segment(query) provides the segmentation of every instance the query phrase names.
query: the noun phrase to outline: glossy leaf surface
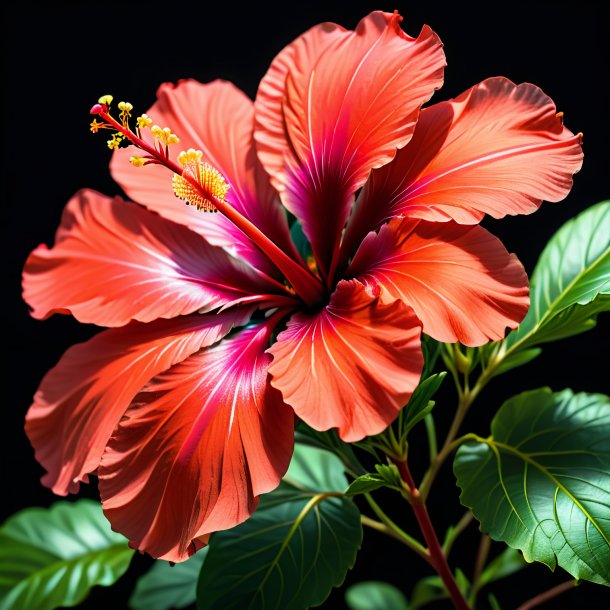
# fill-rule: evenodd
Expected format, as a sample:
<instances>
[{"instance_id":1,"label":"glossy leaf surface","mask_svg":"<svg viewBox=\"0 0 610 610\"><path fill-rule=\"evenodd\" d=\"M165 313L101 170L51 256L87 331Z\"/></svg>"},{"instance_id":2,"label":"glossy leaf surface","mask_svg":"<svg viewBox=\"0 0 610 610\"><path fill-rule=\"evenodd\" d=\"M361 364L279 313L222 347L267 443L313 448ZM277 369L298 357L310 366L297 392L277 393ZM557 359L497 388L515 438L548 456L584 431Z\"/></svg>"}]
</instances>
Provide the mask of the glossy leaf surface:
<instances>
[{"instance_id":1,"label":"glossy leaf surface","mask_svg":"<svg viewBox=\"0 0 610 610\"><path fill-rule=\"evenodd\" d=\"M21 511L8 519L0 529L0 610L13 610L20 608L31 610L51 610L55 608L76 606L86 598L91 588L96 585L110 586L127 570L133 554L124 537L112 531L99 503L83 499L73 503L58 502L48 509L31 508Z\"/></svg>"},{"instance_id":2,"label":"glossy leaf surface","mask_svg":"<svg viewBox=\"0 0 610 610\"><path fill-rule=\"evenodd\" d=\"M233 608L265 610L302 610L323 603L333 587L342 584L348 569L353 566L362 538L360 513L352 501L333 488L345 489L347 485L341 462L329 453L314 448L298 445L285 482L275 491L262 497L259 508L247 522L233 529L215 534L211 539L209 552L198 585L198 606L200 610L229 610Z\"/></svg>"},{"instance_id":3,"label":"glossy leaf surface","mask_svg":"<svg viewBox=\"0 0 610 610\"><path fill-rule=\"evenodd\" d=\"M522 551L527 562L540 561L553 569L558 565L577 578L610 585L610 436L610 398L599 394L574 394L569 390L554 394L546 388L520 394L504 403L492 422L492 437L461 446L453 464L463 504L471 509L481 525L481 529L492 537Z\"/></svg>"},{"instance_id":4,"label":"glossy leaf surface","mask_svg":"<svg viewBox=\"0 0 610 610\"><path fill-rule=\"evenodd\" d=\"M169 610L174 608L179 609L189 606L195 602L198 577L209 547L205 547L183 562L174 564L161 560L156 561L152 568L137 581L135 589L129 601L129 607L133 610Z\"/></svg>"}]
</instances>

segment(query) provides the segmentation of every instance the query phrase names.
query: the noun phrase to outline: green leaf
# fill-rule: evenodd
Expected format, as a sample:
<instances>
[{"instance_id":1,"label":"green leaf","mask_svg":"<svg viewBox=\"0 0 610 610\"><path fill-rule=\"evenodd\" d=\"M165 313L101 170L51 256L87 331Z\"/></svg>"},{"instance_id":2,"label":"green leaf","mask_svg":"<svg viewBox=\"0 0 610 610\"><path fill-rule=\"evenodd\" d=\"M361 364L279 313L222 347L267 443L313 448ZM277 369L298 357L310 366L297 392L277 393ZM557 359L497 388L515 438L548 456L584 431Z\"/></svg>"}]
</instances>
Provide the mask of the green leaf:
<instances>
[{"instance_id":1,"label":"green leaf","mask_svg":"<svg viewBox=\"0 0 610 610\"><path fill-rule=\"evenodd\" d=\"M412 591L410 607L413 610L424 606L438 600L446 599L449 597L439 576L429 576L419 580Z\"/></svg>"},{"instance_id":2,"label":"green leaf","mask_svg":"<svg viewBox=\"0 0 610 610\"><path fill-rule=\"evenodd\" d=\"M298 252L305 262L312 252L311 245L304 233L301 224L298 220L295 220L290 229L290 235L292 240L295 245Z\"/></svg>"},{"instance_id":3,"label":"green leaf","mask_svg":"<svg viewBox=\"0 0 610 610\"><path fill-rule=\"evenodd\" d=\"M502 610L502 609L496 597L491 593L488 594L488 599L491 609L492 610Z\"/></svg>"},{"instance_id":4,"label":"green leaf","mask_svg":"<svg viewBox=\"0 0 610 610\"><path fill-rule=\"evenodd\" d=\"M75 606L84 600L93 586L98 585L107 586L113 584L127 569L133 554L124 537L112 531L99 503L83 499L74 503L58 502L48 509L38 508L25 509L9 518L0 528L0 610L14 610L20 608L31 610L51 610L55 608Z\"/></svg>"},{"instance_id":5,"label":"green leaf","mask_svg":"<svg viewBox=\"0 0 610 610\"><path fill-rule=\"evenodd\" d=\"M349 486L346 492L346 496L351 496L368 493L387 486L385 479L377 473L368 473L363 475L362 475L353 481Z\"/></svg>"},{"instance_id":6,"label":"green leaf","mask_svg":"<svg viewBox=\"0 0 610 610\"><path fill-rule=\"evenodd\" d=\"M411 595L410 609L413 610L427 605L433 602L450 598L440 577L435 575L422 578L416 584ZM458 588L463 595L467 597L471 585L469 581L461 570L458 567L455 572L455 577Z\"/></svg>"},{"instance_id":7,"label":"green leaf","mask_svg":"<svg viewBox=\"0 0 610 610\"><path fill-rule=\"evenodd\" d=\"M513 369L524 365L532 361L542 353L542 348L530 348L519 351L512 352L508 355L502 358L499 365L495 368L494 375L499 375L507 372Z\"/></svg>"},{"instance_id":8,"label":"green leaf","mask_svg":"<svg viewBox=\"0 0 610 610\"><path fill-rule=\"evenodd\" d=\"M610 422L610 398L599 394L574 394L569 390L554 394L549 389L538 389L515 396L502 406L492 422L492 437L461 446L456 456L454 468L463 504L471 509L481 525L481 529L492 537L522 551L527 562L539 561L554 569L557 564L577 578L610 585Z\"/></svg>"},{"instance_id":9,"label":"green leaf","mask_svg":"<svg viewBox=\"0 0 610 610\"><path fill-rule=\"evenodd\" d=\"M333 491L344 492L348 484L345 476L343 463L337 456L325 450L310 446L296 443L292 459L284 479L294 487L304 490L321 493Z\"/></svg>"},{"instance_id":10,"label":"green leaf","mask_svg":"<svg viewBox=\"0 0 610 610\"><path fill-rule=\"evenodd\" d=\"M394 464L386 465L375 464L376 473L367 473L354 480L349 486L346 492L347 497L371 492L382 487L388 487L402 492L402 482L397 468Z\"/></svg>"},{"instance_id":11,"label":"green leaf","mask_svg":"<svg viewBox=\"0 0 610 610\"><path fill-rule=\"evenodd\" d=\"M366 581L350 586L345 593L345 601L350 610L408 610L408 604L406 599L402 592L397 588L389 583L378 581Z\"/></svg>"},{"instance_id":12,"label":"green leaf","mask_svg":"<svg viewBox=\"0 0 610 610\"><path fill-rule=\"evenodd\" d=\"M322 432L316 431L311 428L301 421L298 425L295 431L295 443L317 448L322 449L335 455L342 461L344 469L348 469L355 473L364 473L365 471L354 452L351 444L347 444L338 437L337 431L333 429Z\"/></svg>"},{"instance_id":13,"label":"green leaf","mask_svg":"<svg viewBox=\"0 0 610 610\"><path fill-rule=\"evenodd\" d=\"M431 399L439 389L446 375L446 371L432 375L419 384L413 393L407 405L400 411L398 427L401 438L405 438L409 431L428 414L432 411L435 403Z\"/></svg>"},{"instance_id":14,"label":"green leaf","mask_svg":"<svg viewBox=\"0 0 610 610\"><path fill-rule=\"evenodd\" d=\"M323 603L333 587L341 585L349 568L353 566L362 538L360 514L353 502L340 493L348 487L342 464L336 456L312 447L298 445L284 482L273 492L262 497L258 510L246 522L231 530L216 533L212 537L208 554L198 582L198 606L200 610L228 610L232 608L264 610L300 610Z\"/></svg>"},{"instance_id":15,"label":"green leaf","mask_svg":"<svg viewBox=\"0 0 610 610\"><path fill-rule=\"evenodd\" d=\"M460 568L456 568L455 573L455 578L457 586L460 591L464 596L464 597L468 597L471 585L470 581L468 579Z\"/></svg>"},{"instance_id":16,"label":"green leaf","mask_svg":"<svg viewBox=\"0 0 610 610\"><path fill-rule=\"evenodd\" d=\"M377 472L383 479L388 487L394 488L402 492L402 485L403 485L401 477L397 467L395 464L376 464L375 468Z\"/></svg>"},{"instance_id":17,"label":"green leaf","mask_svg":"<svg viewBox=\"0 0 610 610\"><path fill-rule=\"evenodd\" d=\"M563 225L548 243L541 255L531 278L531 304L529 312L516 331L511 332L502 343L508 357L517 350L581 333L594 327L597 313L610 310L610 201L605 201L589 208Z\"/></svg>"},{"instance_id":18,"label":"green leaf","mask_svg":"<svg viewBox=\"0 0 610 610\"><path fill-rule=\"evenodd\" d=\"M193 555L186 561L173 565L166 561L158 560L146 574L138 579L135 589L129 601L129 607L133 610L169 610L173 608L181 609L194 604L196 600L197 584L198 577L209 547L205 548Z\"/></svg>"},{"instance_id":19,"label":"green leaf","mask_svg":"<svg viewBox=\"0 0 610 610\"><path fill-rule=\"evenodd\" d=\"M424 379L430 376L442 351L443 344L433 339L429 335L422 334L421 341L421 346L424 358L424 365L421 377Z\"/></svg>"},{"instance_id":20,"label":"green leaf","mask_svg":"<svg viewBox=\"0 0 610 610\"><path fill-rule=\"evenodd\" d=\"M514 548L507 547L493 560L488 564L482 573L479 582L479 588L497 580L507 577L523 569L527 564L524 559L522 554Z\"/></svg>"}]
</instances>

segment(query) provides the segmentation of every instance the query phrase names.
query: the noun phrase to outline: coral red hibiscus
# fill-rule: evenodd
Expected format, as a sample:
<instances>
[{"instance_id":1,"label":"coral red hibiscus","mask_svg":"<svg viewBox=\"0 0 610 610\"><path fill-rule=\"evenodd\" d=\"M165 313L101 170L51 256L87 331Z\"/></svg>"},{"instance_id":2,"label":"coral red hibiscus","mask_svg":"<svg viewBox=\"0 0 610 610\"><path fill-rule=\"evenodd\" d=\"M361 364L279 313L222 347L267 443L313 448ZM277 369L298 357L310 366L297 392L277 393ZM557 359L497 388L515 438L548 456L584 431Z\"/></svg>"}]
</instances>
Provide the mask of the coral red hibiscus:
<instances>
[{"instance_id":1,"label":"coral red hibiscus","mask_svg":"<svg viewBox=\"0 0 610 610\"><path fill-rule=\"evenodd\" d=\"M476 224L484 217L533 212L543 200L558 201L566 195L582 161L580 137L565 129L552 101L537 87L492 77L454 99L420 110L442 82L445 60L439 38L426 26L415 40L402 31L399 15L376 12L364 18L353 33L331 23L312 28L279 54L261 82L254 104L230 83L185 81L160 87L156 104L130 128L131 105L121 102L119 121L111 116L109 95L94 106L93 131L112 128L111 149L129 141L137 147L114 152L111 173L135 204L83 190L68 204L53 248L39 247L29 256L24 273L24 296L38 319L55 312L70 313L80 321L111 327L84 344L73 346L43 380L27 417L26 431L47 474L42 481L60 495L73 492L96 471L104 509L114 528L129 537L132 546L156 556L180 562L206 542L211 532L232 527L253 513L259 495L276 487L292 454L294 414L319 431L335 427L346 442L378 433L392 422L417 385L422 367L420 331L440 340L475 346L497 339L519 324L528 307L528 282L522 266L496 238ZM291 240L286 210L300 223L312 249L311 261L302 260ZM179 140L185 149L174 161L170 151Z\"/></svg>"}]
</instances>

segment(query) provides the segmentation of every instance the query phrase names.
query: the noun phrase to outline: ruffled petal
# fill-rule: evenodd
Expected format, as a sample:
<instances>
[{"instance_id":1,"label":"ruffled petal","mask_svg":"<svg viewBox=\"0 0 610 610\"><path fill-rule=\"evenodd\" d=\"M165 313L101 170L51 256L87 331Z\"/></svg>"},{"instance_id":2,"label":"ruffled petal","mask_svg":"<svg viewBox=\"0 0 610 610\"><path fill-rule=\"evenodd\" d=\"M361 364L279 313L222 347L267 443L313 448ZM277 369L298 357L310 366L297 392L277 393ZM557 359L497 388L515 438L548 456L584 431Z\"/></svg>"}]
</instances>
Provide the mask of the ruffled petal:
<instances>
[{"instance_id":1,"label":"ruffled petal","mask_svg":"<svg viewBox=\"0 0 610 610\"><path fill-rule=\"evenodd\" d=\"M243 325L249 320L252 310L240 308L214 315L194 315L144 324L136 322L122 328L103 331L88 341L69 348L59 362L43 379L26 416L26 432L35 450L36 458L47 471L41 481L59 495L77 492L80 481L88 481L87 475L97 468L108 439L134 397L151 378L186 358L203 347L213 344L229 332L234 326Z\"/></svg>"},{"instance_id":2,"label":"ruffled petal","mask_svg":"<svg viewBox=\"0 0 610 610\"><path fill-rule=\"evenodd\" d=\"M420 107L441 84L445 62L440 39L425 25L417 39L410 37L400 29L401 16L375 11L362 20L354 32L347 32L331 24L324 24L309 31L280 54L261 83L256 100L256 138L259 155L286 207L301 221L323 274L328 272L337 241L349 213L353 194L365 181L371 169L385 164L395 156L397 147L403 147L412 136Z\"/></svg>"},{"instance_id":3,"label":"ruffled petal","mask_svg":"<svg viewBox=\"0 0 610 610\"><path fill-rule=\"evenodd\" d=\"M293 448L294 413L283 401L280 393L269 385L267 370L270 357L265 353L274 325L268 323L243 330L218 344L189 358L153 380L135 399L109 442L98 472L100 489L104 510L114 529L126 535L133 547L162 559L180 562L200 548L210 532L231 528L244 520L255 510L259 495L275 488L288 467Z\"/></svg>"},{"instance_id":4,"label":"ruffled petal","mask_svg":"<svg viewBox=\"0 0 610 610\"><path fill-rule=\"evenodd\" d=\"M388 304L381 303L379 299L370 296L358 281L340 281L329 303L322 311L314 314L299 313L292 316L285 330L278 335L277 341L269 350L274 359L269 371L272 377L271 384L282 392L284 399L306 423L319 431L337 427L341 438L347 442L353 442L382 431L393 421L418 384L423 363L420 342L420 323L411 310L398 301Z\"/></svg>"},{"instance_id":5,"label":"ruffled petal","mask_svg":"<svg viewBox=\"0 0 610 610\"><path fill-rule=\"evenodd\" d=\"M162 84L157 93L158 100L146 113L161 127L169 126L180 138L179 150L198 149L204 152L204 160L221 172L231 186L226 199L286 252L296 256L289 234L286 216L275 191L256 157L253 138L253 102L241 91L229 82L219 80L206 84L191 80L182 80L176 85L170 83ZM136 149L130 147L114 152L110 167L113 176L131 198L172 221L185 225L204 236L213 245L235 248L237 253L258 268L270 274L276 272L275 268L256 246L222 215L202 213L178 200L172 192L170 171L159 166L133 167L127 159Z\"/></svg>"},{"instance_id":6,"label":"ruffled petal","mask_svg":"<svg viewBox=\"0 0 610 610\"><path fill-rule=\"evenodd\" d=\"M399 299L413 308L422 322L425 333L440 341L447 342L459 341L468 346L476 346L505 337L506 328L516 328L527 312L529 304L529 289L527 275L515 255L508 253L500 241L480 226L463 226L453 222L439 223L397 218L382 226L378 234L370 233L362 243L348 271L348 276L357 278L375 292L381 287L384 302Z\"/></svg>"},{"instance_id":7,"label":"ruffled petal","mask_svg":"<svg viewBox=\"0 0 610 610\"><path fill-rule=\"evenodd\" d=\"M351 32L336 24L327 22L313 27L285 47L274 59L260 83L255 102L255 134L258 156L276 188L282 188L285 162L285 156L289 149L282 105L286 92L286 79L289 74L298 75L298 79L306 79L313 69L318 59L331 43L347 38Z\"/></svg>"},{"instance_id":8,"label":"ruffled petal","mask_svg":"<svg viewBox=\"0 0 610 610\"><path fill-rule=\"evenodd\" d=\"M44 244L35 249L26 262L23 278L24 299L31 305L33 317L41 319L55 313L72 313L79 321L104 326L122 326L133 320L147 322L159 318L168 318L204 309L210 309L241 301L255 301L263 299L266 293L281 293L281 287L259 275L249 266L234 259L221 249L210 245L200 236L182 226L165 220L134 204L106 197L94 191L83 190L70 200L64 211L54 246L49 250Z\"/></svg>"},{"instance_id":9,"label":"ruffled petal","mask_svg":"<svg viewBox=\"0 0 610 610\"><path fill-rule=\"evenodd\" d=\"M403 215L435 221L454 220L463 224L477 224L486 213L498 219L506 215L527 214L537 210L542 200L559 201L567 195L572 185L572 175L580 169L583 157L580 134L575 136L564 126L552 100L537 87L528 83L517 85L505 78L497 77L486 80L468 90L454 100L436 104L422 111L413 138L407 146L399 152L393 162L373 172L356 205L356 211L348 229L349 240L355 243L392 216Z\"/></svg>"}]
</instances>

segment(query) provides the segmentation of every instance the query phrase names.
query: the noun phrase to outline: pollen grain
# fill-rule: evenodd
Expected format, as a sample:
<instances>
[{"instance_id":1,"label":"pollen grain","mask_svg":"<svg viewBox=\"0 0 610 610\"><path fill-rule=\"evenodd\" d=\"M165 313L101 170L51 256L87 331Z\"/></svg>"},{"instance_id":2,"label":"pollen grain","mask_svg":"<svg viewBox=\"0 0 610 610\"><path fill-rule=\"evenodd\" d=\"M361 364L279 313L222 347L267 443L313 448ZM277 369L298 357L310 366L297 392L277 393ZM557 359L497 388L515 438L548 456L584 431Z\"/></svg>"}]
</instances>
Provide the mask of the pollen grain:
<instances>
[{"instance_id":1,"label":"pollen grain","mask_svg":"<svg viewBox=\"0 0 610 610\"><path fill-rule=\"evenodd\" d=\"M173 189L176 196L201 211L210 212L218 211L211 198L224 200L230 186L218 170L204 162L196 161L185 162L182 175L174 175L172 182ZM197 183L201 188L197 188L188 178Z\"/></svg>"}]
</instances>

